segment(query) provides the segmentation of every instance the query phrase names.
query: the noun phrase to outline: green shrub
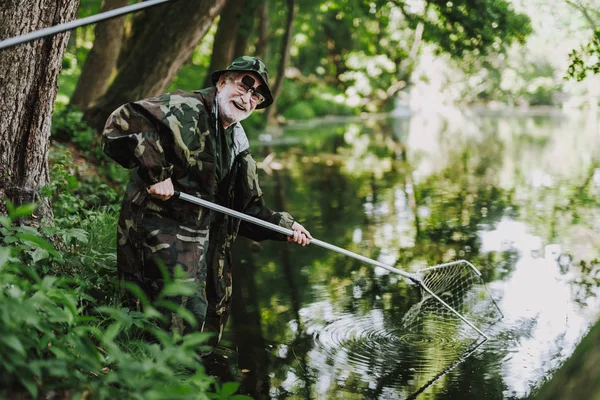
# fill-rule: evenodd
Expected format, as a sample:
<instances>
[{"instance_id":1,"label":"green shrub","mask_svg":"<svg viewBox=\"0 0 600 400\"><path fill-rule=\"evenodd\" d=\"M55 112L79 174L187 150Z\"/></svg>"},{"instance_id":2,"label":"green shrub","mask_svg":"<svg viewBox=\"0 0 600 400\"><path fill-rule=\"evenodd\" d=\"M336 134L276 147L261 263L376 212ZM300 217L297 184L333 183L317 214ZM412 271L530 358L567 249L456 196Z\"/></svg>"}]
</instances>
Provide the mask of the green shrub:
<instances>
[{"instance_id":1,"label":"green shrub","mask_svg":"<svg viewBox=\"0 0 600 400\"><path fill-rule=\"evenodd\" d=\"M58 106L52 116L51 135L51 140L52 148L56 150L68 164L73 164L73 160L66 160L64 156L68 147L72 151L77 151L81 159L85 160L87 164L93 165L96 171L92 174L97 181L103 178L108 181L117 183L124 187L128 179L128 172L122 168L117 166L102 150L101 141L101 135L88 126L83 119L83 113L72 106ZM51 163L52 159L53 154L51 154Z\"/></svg>"},{"instance_id":2,"label":"green shrub","mask_svg":"<svg viewBox=\"0 0 600 400\"><path fill-rule=\"evenodd\" d=\"M310 104L304 101L299 101L284 111L283 115L286 119L295 120L307 120L315 117L315 113L312 108Z\"/></svg>"},{"instance_id":3,"label":"green shrub","mask_svg":"<svg viewBox=\"0 0 600 400\"><path fill-rule=\"evenodd\" d=\"M90 288L81 272L71 269L70 262L76 253L68 250L75 247L91 252L92 241L103 240L105 233L95 238L89 233L96 224L104 224L103 232L114 220L113 216L89 220L83 229L78 232L54 226L35 229L15 222L31 213L35 207L29 205L14 209L8 203L9 215L0 216L0 398L45 398L49 396L56 398L131 399L248 398L244 396L233 396L239 386L235 382L218 386L213 378L205 375L199 352L207 338L207 334L195 333L182 336L172 335L158 328L154 322L163 317L156 309L160 306L175 310L183 318L190 320L190 313L176 306L166 295L188 295L193 290L180 269L171 280L168 276L164 292L155 303L149 303L135 286L127 286L139 299L144 306L141 312L109 305L94 298L82 296L80 288ZM77 260L80 269L94 267L93 259L84 257ZM114 279L105 281L104 285L117 287ZM49 234L55 236L53 245L46 238ZM154 339L152 343L145 340L148 336ZM56 274L67 270L71 274ZM110 250L110 246L99 251Z\"/></svg>"}]
</instances>

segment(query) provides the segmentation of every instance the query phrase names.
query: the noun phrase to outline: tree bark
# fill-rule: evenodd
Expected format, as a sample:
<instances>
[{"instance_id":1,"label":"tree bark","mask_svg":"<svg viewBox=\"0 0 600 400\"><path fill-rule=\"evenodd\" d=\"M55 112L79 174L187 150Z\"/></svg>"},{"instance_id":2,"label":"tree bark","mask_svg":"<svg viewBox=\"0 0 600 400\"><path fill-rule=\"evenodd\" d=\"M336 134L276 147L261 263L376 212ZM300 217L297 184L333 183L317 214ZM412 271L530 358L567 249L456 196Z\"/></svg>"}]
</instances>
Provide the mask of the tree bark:
<instances>
[{"instance_id":1,"label":"tree bark","mask_svg":"<svg viewBox=\"0 0 600 400\"><path fill-rule=\"evenodd\" d=\"M51 205L47 199L39 200L38 189L49 182L48 153L51 117L58 88L57 80L62 64L62 57L68 41L69 32L19 45L0 52L0 98L2 102L0 109L0 200L0 212L6 212L5 200L10 200L13 204L18 205L35 201L41 205L36 214L41 217L52 217ZM0 40L5 39L69 21L73 19L79 4L79 0L38 0L34 1L4 0L0 2Z\"/></svg>"},{"instance_id":2,"label":"tree bark","mask_svg":"<svg viewBox=\"0 0 600 400\"><path fill-rule=\"evenodd\" d=\"M237 36L239 30L241 17L245 6L246 0L237 0L232 2L229 6L224 9L221 15L215 36L210 64L204 82L203 87L207 87L212 86L211 76L211 72L220 69L225 69L234 57L234 52Z\"/></svg>"},{"instance_id":3,"label":"tree bark","mask_svg":"<svg viewBox=\"0 0 600 400\"><path fill-rule=\"evenodd\" d=\"M258 38L256 45L256 55L264 60L269 60L268 54L269 46L268 47L269 37L269 0L263 0L259 5L257 11L259 21Z\"/></svg>"},{"instance_id":4,"label":"tree bark","mask_svg":"<svg viewBox=\"0 0 600 400\"><path fill-rule=\"evenodd\" d=\"M255 18L254 18L260 3L264 3L264 0L247 0L246 5L242 11L242 16L237 34L237 37L235 41L235 47L233 53L233 58L236 58L246 54L251 35L253 34L255 23Z\"/></svg>"},{"instance_id":5,"label":"tree bark","mask_svg":"<svg viewBox=\"0 0 600 400\"><path fill-rule=\"evenodd\" d=\"M105 93L116 66L121 46L124 29L124 17L120 17L98 23L95 28L94 32L95 36L93 46L88 55L84 64L75 90L70 100L70 103L83 111L87 110L92 104L96 100ZM103 12L126 6L129 0L104 0L100 11Z\"/></svg>"},{"instance_id":6,"label":"tree bark","mask_svg":"<svg viewBox=\"0 0 600 400\"><path fill-rule=\"evenodd\" d=\"M288 12L286 23L286 29L283 37L281 43L280 60L277 68L277 72L275 84L273 86L272 91L274 102L267 110L266 115L267 123L273 122L276 112L276 101L280 94L283 88L283 83L285 76L285 68L289 61L290 55L289 48L290 50L293 27L293 23L295 18L295 0L287 0Z\"/></svg>"},{"instance_id":7,"label":"tree bark","mask_svg":"<svg viewBox=\"0 0 600 400\"><path fill-rule=\"evenodd\" d=\"M204 36L214 20L228 0L178 0L178 1L155 7L149 10L141 17L134 20L133 34L139 39L134 41L114 80L105 94L84 114L84 118L89 125L98 130L102 129L109 114L119 106L125 103L160 94L164 92L181 67L191 56L195 47Z\"/></svg>"}]
</instances>

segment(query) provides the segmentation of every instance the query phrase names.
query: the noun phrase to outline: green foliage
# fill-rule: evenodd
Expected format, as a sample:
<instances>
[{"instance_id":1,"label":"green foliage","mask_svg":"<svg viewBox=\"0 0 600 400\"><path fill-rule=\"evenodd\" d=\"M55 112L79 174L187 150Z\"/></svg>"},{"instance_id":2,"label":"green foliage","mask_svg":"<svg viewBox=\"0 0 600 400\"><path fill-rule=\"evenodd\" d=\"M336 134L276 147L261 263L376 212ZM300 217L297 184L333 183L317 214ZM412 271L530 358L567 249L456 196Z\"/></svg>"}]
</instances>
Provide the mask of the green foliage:
<instances>
[{"instance_id":1,"label":"green foliage","mask_svg":"<svg viewBox=\"0 0 600 400\"><path fill-rule=\"evenodd\" d=\"M52 166L51 175L55 174L51 181L68 181L68 189L82 190L85 193L75 193L85 195L86 202L93 205L113 203L122 192L129 179L128 172L113 162L102 150L100 136L82 120L83 113L75 108L68 106L64 107L58 106L52 117L51 133L52 149L49 159ZM74 163L72 153L78 154L85 163L82 168ZM109 188L105 182L112 182L116 187L121 188L118 193L113 189ZM79 181L87 183L81 186Z\"/></svg>"},{"instance_id":2,"label":"green foliage","mask_svg":"<svg viewBox=\"0 0 600 400\"><path fill-rule=\"evenodd\" d=\"M281 96L278 101L278 108L281 115L290 120L307 120L316 117L322 117L332 115L357 115L359 110L348 105L346 97L338 92L333 88L323 84L315 85L308 85L300 81L286 80L284 83L284 89Z\"/></svg>"},{"instance_id":3,"label":"green foliage","mask_svg":"<svg viewBox=\"0 0 600 400\"><path fill-rule=\"evenodd\" d=\"M315 113L313 109L309 103L304 101L298 101L286 110L283 114L286 119L299 120L307 120L311 119L315 117Z\"/></svg>"},{"instance_id":4,"label":"green foliage","mask_svg":"<svg viewBox=\"0 0 600 400\"><path fill-rule=\"evenodd\" d=\"M88 148L93 145L96 145L95 134L93 130L82 120L83 114L82 112L71 107L59 107L53 115L51 129L51 136L53 140L64 142L72 142L76 144L81 148Z\"/></svg>"},{"instance_id":5,"label":"green foliage","mask_svg":"<svg viewBox=\"0 0 600 400\"><path fill-rule=\"evenodd\" d=\"M461 57L466 53L473 53L477 55L485 55L491 52L500 52L505 50L507 46L514 41L524 44L526 38L532 31L529 18L525 15L516 13L509 2L494 0L468 0L455 3L450 1L440 0L435 0L428 3L429 7L435 11L435 17L429 18L429 13L424 13L425 18L414 18L413 25L417 20L425 23L424 39L438 45L440 50L449 54L453 57Z\"/></svg>"},{"instance_id":6,"label":"green foliage","mask_svg":"<svg viewBox=\"0 0 600 400\"><path fill-rule=\"evenodd\" d=\"M596 74L600 73L600 29L597 29L594 33L593 39L588 43L580 47L580 49L572 51L569 56L570 64L567 70L568 78L573 78L579 81L584 80L589 73Z\"/></svg>"},{"instance_id":7,"label":"green foliage","mask_svg":"<svg viewBox=\"0 0 600 400\"><path fill-rule=\"evenodd\" d=\"M323 82L336 91L336 95L344 95L347 106L360 111L375 112L391 106L389 99L410 81L422 47L422 42L433 45L439 54L447 54L460 61L461 67L467 68L487 55L502 53L514 42L523 43L532 30L527 15L516 13L508 1L478 0L456 3L445 1L409 4L403 1L392 2L380 1L344 0L339 2L304 2L300 7L292 52L292 64L301 72L302 76L311 78L310 87L321 87ZM312 102L304 96L299 100ZM305 109L301 108L299 114L305 114Z\"/></svg>"},{"instance_id":8,"label":"green foliage","mask_svg":"<svg viewBox=\"0 0 600 400\"><path fill-rule=\"evenodd\" d=\"M62 226L74 227L79 225L85 217L100 207L108 206L114 210L121 193L104 183L99 176L93 173L83 174L80 170L87 165L81 166L74 163L72 154L67 148L57 145L51 153L50 158L51 167L50 172L50 183L42 191L43 195L50 198L54 208L55 221Z\"/></svg>"},{"instance_id":9,"label":"green foliage","mask_svg":"<svg viewBox=\"0 0 600 400\"><path fill-rule=\"evenodd\" d=\"M20 397L45 398L51 394L66 398L123 399L183 399L196 398L241 399L247 397L234 395L238 384L225 384L213 390L214 378L205 375L199 352L207 338L206 334L194 333L181 336L171 335L156 326L156 319L161 317L155 305L142 298L143 310L137 311L111 306L111 302L117 304L117 297L99 300L88 294L91 278L113 277L103 281L104 290L116 289L117 281L114 277L114 262L102 272L92 271L97 265L92 257L78 258L78 252L73 250L100 245L106 238L101 234L92 234L98 220L94 220L78 231L54 226L37 229L12 223L17 219L30 213L36 207L28 205L15 209L8 203L9 214L0 218L0 398ZM167 295L172 296L189 294L190 288L179 271L172 280L168 278L164 292L158 301L188 319L190 315L169 301ZM81 270L71 267L74 257ZM86 268L90 270L89 277L81 271ZM135 294L140 292L136 287L129 287ZM47 241L47 237L54 237L54 243Z\"/></svg>"}]
</instances>

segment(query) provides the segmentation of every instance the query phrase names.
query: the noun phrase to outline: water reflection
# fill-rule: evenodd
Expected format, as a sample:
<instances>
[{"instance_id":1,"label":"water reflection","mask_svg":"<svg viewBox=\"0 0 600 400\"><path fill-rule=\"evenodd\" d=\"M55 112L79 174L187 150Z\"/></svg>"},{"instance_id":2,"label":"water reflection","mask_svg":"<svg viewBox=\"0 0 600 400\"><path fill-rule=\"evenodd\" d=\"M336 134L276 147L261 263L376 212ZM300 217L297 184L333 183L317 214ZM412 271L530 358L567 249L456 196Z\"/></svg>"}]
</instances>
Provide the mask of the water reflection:
<instances>
[{"instance_id":1,"label":"water reflection","mask_svg":"<svg viewBox=\"0 0 600 400\"><path fill-rule=\"evenodd\" d=\"M354 399L369 398L493 399L523 397L566 358L597 315L600 235L600 160L597 124L576 118L486 116L454 113L451 118L418 115L410 119L378 120L286 132L285 141L253 144L256 159L264 160L261 181L268 202L273 208L290 210L319 239L409 271L458 258L470 259L479 269L506 317L488 332L490 339L478 348L479 341L456 342L464 327L425 317L423 334L410 336L402 323L421 297L415 286L385 271L316 247L299 248L280 243L251 243L242 239L237 242L233 314L225 339L225 372L242 383L242 390L256 398Z\"/></svg>"}]
</instances>

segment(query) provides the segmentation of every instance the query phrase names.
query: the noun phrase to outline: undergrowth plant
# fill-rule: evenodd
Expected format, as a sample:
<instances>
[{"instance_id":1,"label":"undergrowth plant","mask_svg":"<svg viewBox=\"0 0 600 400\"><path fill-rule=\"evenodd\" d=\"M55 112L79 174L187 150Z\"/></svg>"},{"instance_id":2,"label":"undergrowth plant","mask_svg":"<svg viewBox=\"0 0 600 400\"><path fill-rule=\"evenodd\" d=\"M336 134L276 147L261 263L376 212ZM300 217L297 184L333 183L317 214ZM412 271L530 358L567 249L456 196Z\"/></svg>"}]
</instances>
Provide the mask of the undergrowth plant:
<instances>
[{"instance_id":1,"label":"undergrowth plant","mask_svg":"<svg viewBox=\"0 0 600 400\"><path fill-rule=\"evenodd\" d=\"M15 208L8 204L9 214L0 216L0 398L39 399L44 398L65 399L240 399L249 397L236 395L238 383L226 383L221 385L205 373L200 353L208 336L200 332L182 335L166 332L157 326L164 317L157 308L172 310L194 325L193 316L170 300L170 296L189 295L194 289L179 269L172 278L165 274L166 283L163 294L152 304L137 287L129 285L124 286L137 296L142 306L140 311L120 307L115 269L114 234L116 215L115 211L98 210L84 214L77 227L67 222L65 227L58 224L36 228L19 223L36 208L32 204Z\"/></svg>"}]
</instances>

